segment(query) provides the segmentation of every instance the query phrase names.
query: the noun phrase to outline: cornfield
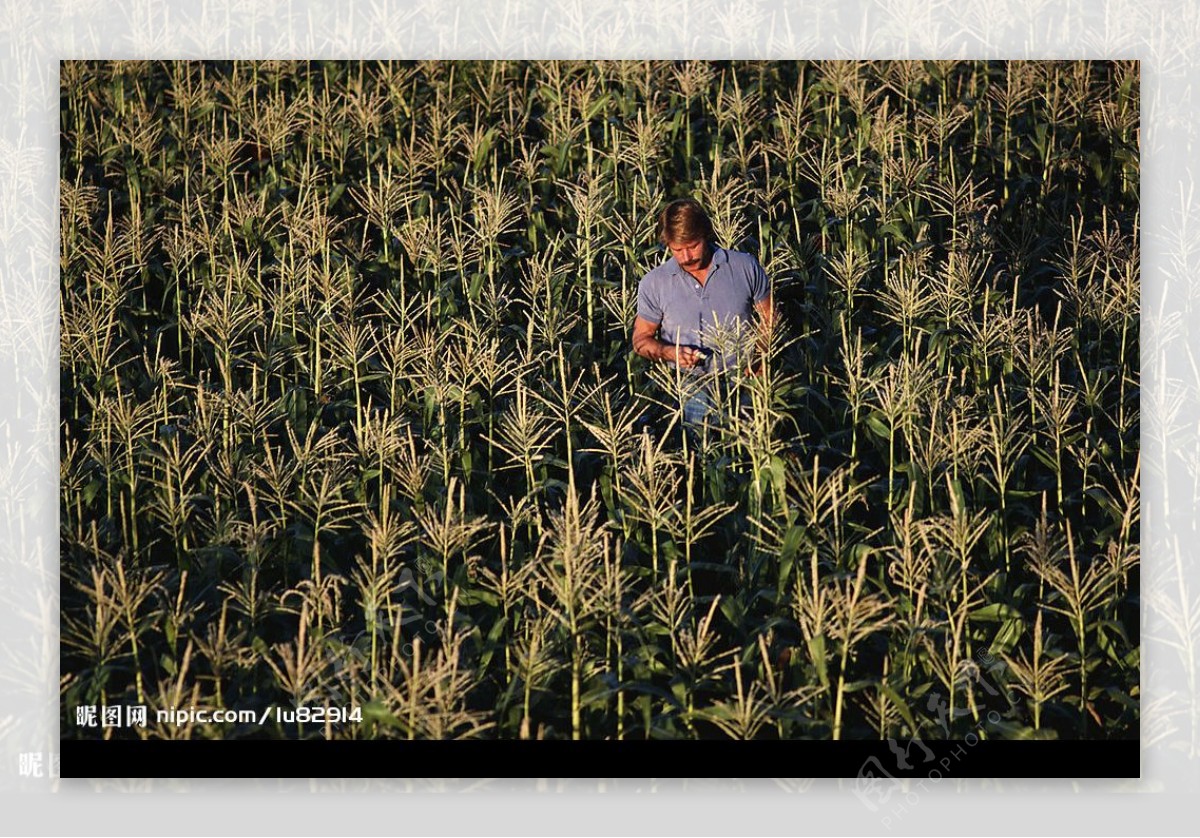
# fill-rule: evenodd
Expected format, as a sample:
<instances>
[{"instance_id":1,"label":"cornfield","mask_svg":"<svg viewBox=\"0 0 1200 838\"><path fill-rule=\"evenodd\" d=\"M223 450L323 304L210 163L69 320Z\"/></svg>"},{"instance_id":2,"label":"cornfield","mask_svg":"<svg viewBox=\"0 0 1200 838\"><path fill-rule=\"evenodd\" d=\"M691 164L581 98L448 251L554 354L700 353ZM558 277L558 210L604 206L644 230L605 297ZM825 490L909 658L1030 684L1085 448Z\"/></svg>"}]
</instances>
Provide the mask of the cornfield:
<instances>
[{"instance_id":1,"label":"cornfield","mask_svg":"<svg viewBox=\"0 0 1200 838\"><path fill-rule=\"evenodd\" d=\"M62 727L64 738L664 738L893 739L1137 737L1139 718L1139 83L1137 62L117 62L61 63L61 387ZM712 213L720 245L756 254L772 279L777 317L762 375L731 371L721 383L729 419L700 443L682 433L678 371L637 357L629 345L640 276L665 258L654 228L662 204L694 196ZM164 723L155 712L179 709L359 708L354 718L279 712L270 722ZM143 705L145 726L84 727L74 707Z\"/></svg>"}]
</instances>

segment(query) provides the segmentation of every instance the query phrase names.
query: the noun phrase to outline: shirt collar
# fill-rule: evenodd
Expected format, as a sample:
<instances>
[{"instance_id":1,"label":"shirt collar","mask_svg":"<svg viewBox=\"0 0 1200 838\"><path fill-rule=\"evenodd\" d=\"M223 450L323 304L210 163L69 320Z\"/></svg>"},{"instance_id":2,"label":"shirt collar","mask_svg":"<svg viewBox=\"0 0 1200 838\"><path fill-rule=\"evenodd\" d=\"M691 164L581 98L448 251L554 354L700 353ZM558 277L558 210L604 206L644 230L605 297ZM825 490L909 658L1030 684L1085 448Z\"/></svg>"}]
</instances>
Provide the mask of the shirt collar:
<instances>
[{"instance_id":1,"label":"shirt collar","mask_svg":"<svg viewBox=\"0 0 1200 838\"><path fill-rule=\"evenodd\" d=\"M719 265L727 264L728 258L726 250L715 244L710 243L713 253L710 263L710 271ZM685 273L673 255L667 263L672 274L676 276L681 276Z\"/></svg>"}]
</instances>

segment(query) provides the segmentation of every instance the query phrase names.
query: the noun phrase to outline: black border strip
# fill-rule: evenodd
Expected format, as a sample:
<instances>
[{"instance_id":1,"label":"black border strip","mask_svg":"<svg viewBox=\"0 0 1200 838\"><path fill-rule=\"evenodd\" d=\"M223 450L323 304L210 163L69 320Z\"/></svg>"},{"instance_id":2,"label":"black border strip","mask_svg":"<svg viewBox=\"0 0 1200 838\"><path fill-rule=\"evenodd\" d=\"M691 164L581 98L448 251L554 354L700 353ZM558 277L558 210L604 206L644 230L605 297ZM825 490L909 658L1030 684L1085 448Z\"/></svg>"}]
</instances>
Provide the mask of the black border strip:
<instances>
[{"instance_id":1,"label":"black border strip","mask_svg":"<svg viewBox=\"0 0 1200 838\"><path fill-rule=\"evenodd\" d=\"M886 741L555 741L481 740L456 741L322 740L62 740L61 745L61 776L67 778L301 778L361 777L364 766L393 765L396 777L597 777L698 776L725 772L748 778L784 776L853 778L873 787L901 779L996 778L1139 778L1140 753L1138 740L1089 741L1077 740L1026 741L976 740L900 743L894 748Z\"/></svg>"}]
</instances>

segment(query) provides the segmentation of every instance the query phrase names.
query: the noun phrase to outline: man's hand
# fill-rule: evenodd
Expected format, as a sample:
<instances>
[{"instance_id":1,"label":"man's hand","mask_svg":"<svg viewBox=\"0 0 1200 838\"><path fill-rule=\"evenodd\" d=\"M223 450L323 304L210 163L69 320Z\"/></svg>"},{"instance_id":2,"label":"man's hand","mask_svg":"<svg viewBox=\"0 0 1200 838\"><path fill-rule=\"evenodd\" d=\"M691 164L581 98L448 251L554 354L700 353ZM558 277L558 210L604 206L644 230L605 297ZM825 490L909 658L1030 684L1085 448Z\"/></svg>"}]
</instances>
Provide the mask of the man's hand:
<instances>
[{"instance_id":1,"label":"man's hand","mask_svg":"<svg viewBox=\"0 0 1200 838\"><path fill-rule=\"evenodd\" d=\"M705 360L705 354L699 350L688 346L683 346L663 345L663 356L664 360L671 360L677 363L680 367L691 368Z\"/></svg>"}]
</instances>

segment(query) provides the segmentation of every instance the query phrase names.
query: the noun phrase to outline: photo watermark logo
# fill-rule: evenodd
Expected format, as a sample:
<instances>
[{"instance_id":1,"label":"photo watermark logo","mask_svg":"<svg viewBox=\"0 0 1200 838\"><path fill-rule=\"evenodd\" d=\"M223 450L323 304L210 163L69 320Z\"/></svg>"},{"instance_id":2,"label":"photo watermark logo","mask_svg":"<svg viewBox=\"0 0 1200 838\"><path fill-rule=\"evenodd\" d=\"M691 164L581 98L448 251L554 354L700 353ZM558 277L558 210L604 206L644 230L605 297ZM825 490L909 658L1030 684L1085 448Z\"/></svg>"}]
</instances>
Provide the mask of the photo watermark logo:
<instances>
[{"instance_id":1,"label":"photo watermark logo","mask_svg":"<svg viewBox=\"0 0 1200 838\"><path fill-rule=\"evenodd\" d=\"M997 675L1007 669L1006 664L982 650L975 661L968 659L961 668L963 678L975 684L992 697L1004 699L1009 706L1003 712L993 709L982 713L976 706L953 708L941 692L931 690L924 704L947 740L952 736L952 726L956 720L968 716L976 719L975 725L948 754L939 759L922 738L918 729L904 746L892 738L887 739L895 767L890 771L878 757L872 756L866 759L856 775L853 793L869 811L881 813L879 822L888 828L911 813L920 802L922 794L954 773L954 767L966 757L982 738L997 732L1019 712L1019 705L1009 692L1000 690L993 682L1003 683Z\"/></svg>"}]
</instances>

